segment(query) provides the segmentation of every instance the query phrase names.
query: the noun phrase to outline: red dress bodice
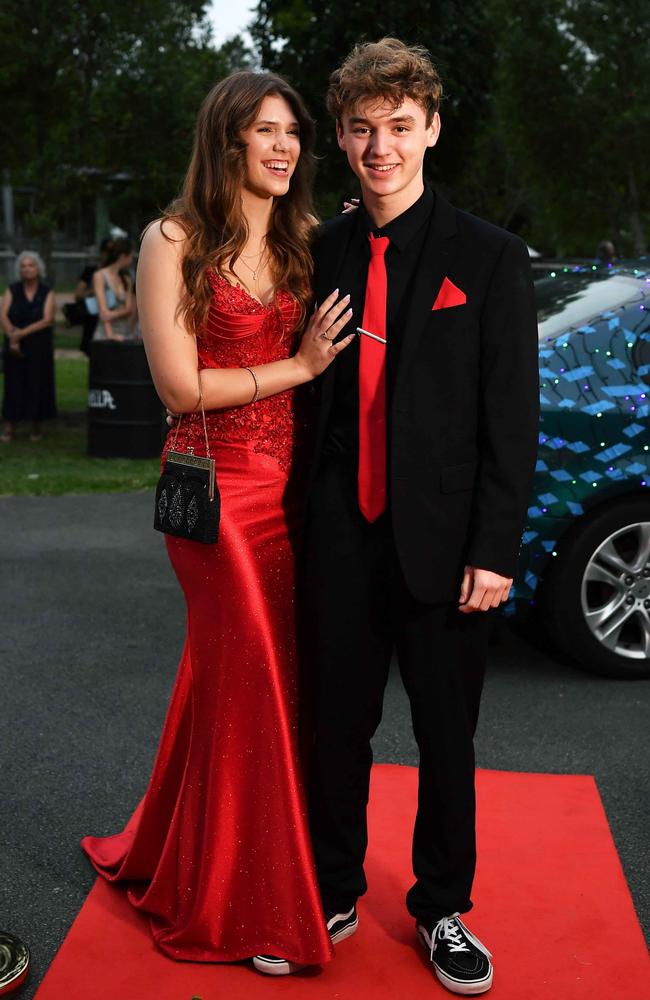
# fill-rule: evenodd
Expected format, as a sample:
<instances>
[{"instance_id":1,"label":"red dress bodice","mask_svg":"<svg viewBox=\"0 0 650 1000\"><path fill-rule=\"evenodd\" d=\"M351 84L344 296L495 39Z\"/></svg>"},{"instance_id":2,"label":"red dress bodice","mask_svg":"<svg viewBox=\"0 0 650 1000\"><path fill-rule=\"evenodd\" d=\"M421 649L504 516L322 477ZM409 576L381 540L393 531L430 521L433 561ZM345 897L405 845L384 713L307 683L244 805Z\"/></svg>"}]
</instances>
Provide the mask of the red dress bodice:
<instances>
[{"instance_id":1,"label":"red dress bodice","mask_svg":"<svg viewBox=\"0 0 650 1000\"><path fill-rule=\"evenodd\" d=\"M300 308L295 298L287 291L280 289L269 304L263 305L240 286L233 285L214 271L208 271L208 278L212 291L212 299L207 320L197 339L199 369L255 367L290 357L295 351ZM298 441L302 438L303 422L297 410L295 389L289 389L251 404L206 412L210 448L217 448L220 443L240 443L277 460L281 467L289 469ZM197 454L204 454L204 437L200 413L183 417L176 446L181 449L192 446ZM251 398L256 388L251 377ZM167 447L171 446L173 435L168 435Z\"/></svg>"}]
</instances>

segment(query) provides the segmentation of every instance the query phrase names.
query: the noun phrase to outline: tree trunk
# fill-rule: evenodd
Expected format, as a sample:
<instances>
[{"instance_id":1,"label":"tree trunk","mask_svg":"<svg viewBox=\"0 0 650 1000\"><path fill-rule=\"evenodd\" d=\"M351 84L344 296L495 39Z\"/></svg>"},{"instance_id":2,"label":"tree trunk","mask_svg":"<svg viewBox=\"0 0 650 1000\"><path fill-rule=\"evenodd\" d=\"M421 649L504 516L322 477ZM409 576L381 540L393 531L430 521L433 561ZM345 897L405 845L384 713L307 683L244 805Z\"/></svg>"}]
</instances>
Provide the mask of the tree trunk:
<instances>
[{"instance_id":1,"label":"tree trunk","mask_svg":"<svg viewBox=\"0 0 650 1000\"><path fill-rule=\"evenodd\" d=\"M53 247L53 239L52 228L50 227L41 231L41 253L45 266L49 284L54 287L57 279L57 275L53 265L52 257Z\"/></svg>"},{"instance_id":2,"label":"tree trunk","mask_svg":"<svg viewBox=\"0 0 650 1000\"><path fill-rule=\"evenodd\" d=\"M628 219L632 237L635 253L639 255L645 254L647 250L647 243L640 206L638 190L635 173L631 163L628 167Z\"/></svg>"}]
</instances>

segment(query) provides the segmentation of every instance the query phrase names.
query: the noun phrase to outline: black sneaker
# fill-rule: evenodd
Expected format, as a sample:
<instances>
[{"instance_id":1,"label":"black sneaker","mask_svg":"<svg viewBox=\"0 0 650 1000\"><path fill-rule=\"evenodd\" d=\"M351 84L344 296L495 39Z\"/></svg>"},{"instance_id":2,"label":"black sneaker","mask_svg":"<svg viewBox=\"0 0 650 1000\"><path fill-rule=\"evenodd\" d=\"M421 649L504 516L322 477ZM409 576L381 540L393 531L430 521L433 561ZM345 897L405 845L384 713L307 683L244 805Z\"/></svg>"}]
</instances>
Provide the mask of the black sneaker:
<instances>
[{"instance_id":1,"label":"black sneaker","mask_svg":"<svg viewBox=\"0 0 650 1000\"><path fill-rule=\"evenodd\" d=\"M338 913L326 912L327 928L329 932L332 943L337 943L344 940L354 934L358 927L359 922L356 908L354 905L348 912L342 913Z\"/></svg>"},{"instance_id":2,"label":"black sneaker","mask_svg":"<svg viewBox=\"0 0 650 1000\"><path fill-rule=\"evenodd\" d=\"M436 975L442 984L453 993L464 995L474 995L483 993L490 989L493 979L493 968L490 961L491 955L485 947L467 928L457 913L440 920L429 928L417 922L416 927L418 935L429 955Z\"/></svg>"},{"instance_id":3,"label":"black sneaker","mask_svg":"<svg viewBox=\"0 0 650 1000\"><path fill-rule=\"evenodd\" d=\"M354 905L347 913L326 913L327 927L332 943L337 943L346 939L356 931L358 926L358 915ZM284 959L269 955L257 955L252 958L254 967L259 971L269 975L287 975L304 968L304 966Z\"/></svg>"},{"instance_id":4,"label":"black sneaker","mask_svg":"<svg viewBox=\"0 0 650 1000\"><path fill-rule=\"evenodd\" d=\"M273 975L277 976L290 974L306 967L302 964L294 963L284 959L269 955L255 955L252 960L254 967L259 971L268 975Z\"/></svg>"}]
</instances>

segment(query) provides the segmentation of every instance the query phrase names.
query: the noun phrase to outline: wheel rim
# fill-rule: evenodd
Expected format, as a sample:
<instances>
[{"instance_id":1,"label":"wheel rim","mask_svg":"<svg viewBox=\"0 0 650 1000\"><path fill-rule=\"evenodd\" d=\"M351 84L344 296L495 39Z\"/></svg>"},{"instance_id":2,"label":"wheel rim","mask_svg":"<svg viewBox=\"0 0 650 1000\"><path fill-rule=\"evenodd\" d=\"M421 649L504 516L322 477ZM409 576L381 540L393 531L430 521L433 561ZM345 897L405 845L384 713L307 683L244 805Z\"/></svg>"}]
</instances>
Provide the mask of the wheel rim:
<instances>
[{"instance_id":1,"label":"wheel rim","mask_svg":"<svg viewBox=\"0 0 650 1000\"><path fill-rule=\"evenodd\" d=\"M595 551L586 566L581 585L581 602L583 615L591 634L607 650L623 659L636 660L650 659L650 521L631 523L608 536Z\"/></svg>"},{"instance_id":2,"label":"wheel rim","mask_svg":"<svg viewBox=\"0 0 650 1000\"><path fill-rule=\"evenodd\" d=\"M15 936L6 932L0 931L0 995L4 995L18 988L26 977L30 962L30 956L29 949Z\"/></svg>"}]
</instances>

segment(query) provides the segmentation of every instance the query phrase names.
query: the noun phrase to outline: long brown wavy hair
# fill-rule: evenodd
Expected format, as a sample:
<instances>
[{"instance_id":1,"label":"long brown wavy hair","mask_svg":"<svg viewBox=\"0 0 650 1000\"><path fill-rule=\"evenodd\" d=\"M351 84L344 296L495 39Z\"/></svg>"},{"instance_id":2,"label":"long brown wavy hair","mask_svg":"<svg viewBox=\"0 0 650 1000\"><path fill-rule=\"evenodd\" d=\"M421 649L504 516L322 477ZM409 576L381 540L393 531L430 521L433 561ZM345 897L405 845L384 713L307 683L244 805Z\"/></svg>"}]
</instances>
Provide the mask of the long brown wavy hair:
<instances>
[{"instance_id":1,"label":"long brown wavy hair","mask_svg":"<svg viewBox=\"0 0 650 1000\"><path fill-rule=\"evenodd\" d=\"M290 291L298 301L304 320L309 304L313 267L310 249L310 231L314 222L312 195L314 125L300 97L288 83L278 75L249 71L237 71L218 83L205 98L198 114L192 155L180 196L163 212L162 232L166 219L178 223L186 234L182 270L185 288L178 310L195 334L206 320L210 302L210 290L205 271L211 267L222 275L233 266L245 245L250 232L242 210L241 191L246 175L246 148L240 133L253 123L265 96L278 96L287 101L299 124L301 152L286 195L275 199L266 244L270 253L272 274L275 286Z\"/></svg>"}]
</instances>

